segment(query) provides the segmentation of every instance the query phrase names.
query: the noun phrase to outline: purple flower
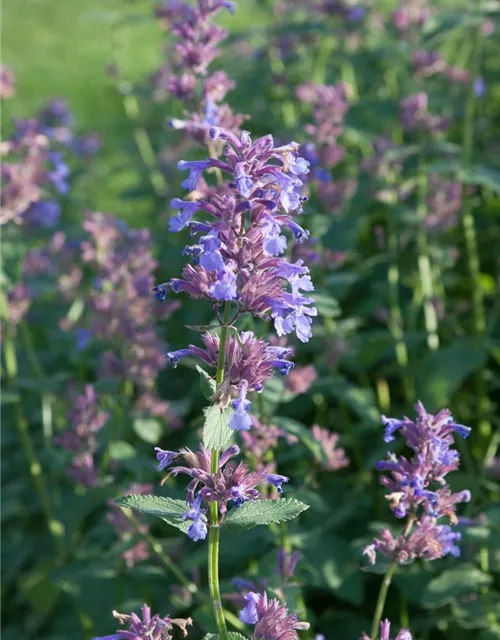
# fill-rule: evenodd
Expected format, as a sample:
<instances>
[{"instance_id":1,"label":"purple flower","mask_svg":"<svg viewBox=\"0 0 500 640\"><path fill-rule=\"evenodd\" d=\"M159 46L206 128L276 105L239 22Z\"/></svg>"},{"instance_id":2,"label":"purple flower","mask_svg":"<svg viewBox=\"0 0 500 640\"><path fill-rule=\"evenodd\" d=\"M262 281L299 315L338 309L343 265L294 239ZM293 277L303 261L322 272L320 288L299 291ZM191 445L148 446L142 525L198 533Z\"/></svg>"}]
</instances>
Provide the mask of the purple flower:
<instances>
[{"instance_id":1,"label":"purple flower","mask_svg":"<svg viewBox=\"0 0 500 640\"><path fill-rule=\"evenodd\" d=\"M31 219L38 225L45 228L53 228L58 224L61 213L61 206L56 201L50 201L40 200L31 206L28 212Z\"/></svg>"},{"instance_id":2,"label":"purple flower","mask_svg":"<svg viewBox=\"0 0 500 640\"><path fill-rule=\"evenodd\" d=\"M484 96L486 92L487 86L484 80L481 76L479 76L475 78L473 85L473 90L474 94L476 97L480 97Z\"/></svg>"},{"instance_id":3,"label":"purple flower","mask_svg":"<svg viewBox=\"0 0 500 640\"><path fill-rule=\"evenodd\" d=\"M158 447L153 448L156 452L156 457L159 463L157 468L159 471L163 470L176 458L178 454L174 452L170 451L164 450Z\"/></svg>"},{"instance_id":4,"label":"purple flower","mask_svg":"<svg viewBox=\"0 0 500 640\"><path fill-rule=\"evenodd\" d=\"M247 604L240 612L239 616L242 621L247 624L255 624L252 640L298 640L297 630L309 630L309 623L305 622L299 622L297 614L289 614L287 608L276 599L268 600L266 593L261 594L250 592L244 595Z\"/></svg>"},{"instance_id":5,"label":"purple flower","mask_svg":"<svg viewBox=\"0 0 500 640\"><path fill-rule=\"evenodd\" d=\"M246 624L256 624L258 620L257 606L261 598L261 595L256 593L251 592L244 595L245 600L247 601L247 605L240 611L239 615L239 619Z\"/></svg>"},{"instance_id":6,"label":"purple flower","mask_svg":"<svg viewBox=\"0 0 500 640\"><path fill-rule=\"evenodd\" d=\"M232 405L235 411L229 422L229 427L234 430L239 431L245 431L251 428L252 424L252 419L248 412L251 403L246 398L248 384L246 380L241 383L239 395L237 399L232 400Z\"/></svg>"},{"instance_id":7,"label":"purple flower","mask_svg":"<svg viewBox=\"0 0 500 640\"><path fill-rule=\"evenodd\" d=\"M172 232L178 232L187 226L192 217L200 208L200 204L197 202L192 202L184 201L178 198L174 198L171 202L171 206L175 209L181 212L169 219L169 230Z\"/></svg>"},{"instance_id":8,"label":"purple flower","mask_svg":"<svg viewBox=\"0 0 500 640\"><path fill-rule=\"evenodd\" d=\"M82 395L77 394L73 391L70 397L71 403L71 408L68 412L68 428L59 436L55 438L56 444L71 454L71 460L66 473L79 484L86 487L97 486L102 482L97 465L95 465L94 456L98 450L97 434L101 431L108 419L108 414L100 409L99 404L100 398L92 385L86 385Z\"/></svg>"},{"instance_id":9,"label":"purple flower","mask_svg":"<svg viewBox=\"0 0 500 640\"><path fill-rule=\"evenodd\" d=\"M381 483L390 491L386 497L397 518L410 517L410 525L415 521L416 530L410 528L407 533L395 539L388 530L381 531L381 537L366 548L365 552L371 563L375 561L376 550L403 563L417 558L436 559L448 554L459 555L459 550L455 543L461 537L448 526L438 524L438 519L446 515L452 524L458 523L455 511L457 503L470 501L470 493L467 489L453 494L445 479L448 473L459 468L459 453L452 448L455 433L465 438L469 435L470 428L455 423L449 411L444 409L434 416L428 413L419 401L416 405L417 417L415 422L407 418L396 420L381 416L386 429L385 442L394 440L393 434L398 430L413 453L411 458L388 453L388 459L377 462L377 469L391 474L381 476Z\"/></svg>"},{"instance_id":10,"label":"purple flower","mask_svg":"<svg viewBox=\"0 0 500 640\"><path fill-rule=\"evenodd\" d=\"M193 521L189 527L187 533L188 537L194 541L198 541L206 538L208 532L206 515L205 514L205 510L201 510L201 506L203 498L201 492L194 501L190 504L190 508L180 517L184 520L189 519Z\"/></svg>"},{"instance_id":11,"label":"purple flower","mask_svg":"<svg viewBox=\"0 0 500 640\"><path fill-rule=\"evenodd\" d=\"M215 300L224 301L231 301L237 298L237 285L236 276L232 270L228 267L225 267L217 272L217 280L210 286L209 291L211 295Z\"/></svg>"},{"instance_id":12,"label":"purple flower","mask_svg":"<svg viewBox=\"0 0 500 640\"><path fill-rule=\"evenodd\" d=\"M77 351L81 351L85 350L89 342L92 335L91 331L87 329L76 329L76 341Z\"/></svg>"},{"instance_id":13,"label":"purple flower","mask_svg":"<svg viewBox=\"0 0 500 640\"><path fill-rule=\"evenodd\" d=\"M283 492L282 484L285 483L289 482L289 478L288 477L276 474L268 474L267 479L268 482L277 488L279 494Z\"/></svg>"},{"instance_id":14,"label":"purple flower","mask_svg":"<svg viewBox=\"0 0 500 640\"><path fill-rule=\"evenodd\" d=\"M102 637L93 638L95 640L171 640L173 626L177 626L182 630L183 636L187 636L187 626L193 625L191 618L185 619L171 619L168 615L162 618L157 614L151 617L151 609L145 603L142 608L142 620L137 614L133 613L130 615L121 614L113 610L113 615L118 621L120 625L128 625L128 630L119 630L114 634Z\"/></svg>"},{"instance_id":15,"label":"purple flower","mask_svg":"<svg viewBox=\"0 0 500 640\"><path fill-rule=\"evenodd\" d=\"M211 160L197 161L186 161L180 160L177 165L180 170L189 170L189 176L182 182L181 186L186 189L192 191L196 188L197 182L204 170L211 166Z\"/></svg>"},{"instance_id":16,"label":"purple flower","mask_svg":"<svg viewBox=\"0 0 500 640\"><path fill-rule=\"evenodd\" d=\"M278 567L277 572L280 577L282 584L285 585L293 576L297 565L300 558L300 552L287 553L282 547L278 551Z\"/></svg>"},{"instance_id":17,"label":"purple flower","mask_svg":"<svg viewBox=\"0 0 500 640\"><path fill-rule=\"evenodd\" d=\"M61 153L50 153L49 157L53 165L53 171L49 172L48 177L49 180L60 194L67 194L69 190L69 185L67 181L70 174L68 166L63 162Z\"/></svg>"},{"instance_id":18,"label":"purple flower","mask_svg":"<svg viewBox=\"0 0 500 640\"><path fill-rule=\"evenodd\" d=\"M349 459L347 457L343 448L337 446L339 435L331 432L326 429L322 429L319 425L312 425L312 434L314 439L321 444L327 459L327 463L323 466L330 471L336 471L349 465Z\"/></svg>"},{"instance_id":19,"label":"purple flower","mask_svg":"<svg viewBox=\"0 0 500 640\"><path fill-rule=\"evenodd\" d=\"M251 472L245 463L234 464L231 459L240 452L238 445L233 445L223 452L220 457L217 471L212 473L210 451L200 445L199 451L195 453L188 449L181 449L177 455L176 460L183 461L183 465L171 467L166 477L162 483L172 475L176 476L180 474L186 475L192 479L187 488L187 501L190 508L183 514L182 519L191 519L193 522L188 531L188 536L195 540L203 539L206 535L206 508L210 502L217 501L219 508L219 524L221 524L227 511L229 501L236 507L247 501L254 501L261 497L260 493L256 487L268 481L268 474L263 470ZM167 464L172 464L172 457Z\"/></svg>"}]
</instances>

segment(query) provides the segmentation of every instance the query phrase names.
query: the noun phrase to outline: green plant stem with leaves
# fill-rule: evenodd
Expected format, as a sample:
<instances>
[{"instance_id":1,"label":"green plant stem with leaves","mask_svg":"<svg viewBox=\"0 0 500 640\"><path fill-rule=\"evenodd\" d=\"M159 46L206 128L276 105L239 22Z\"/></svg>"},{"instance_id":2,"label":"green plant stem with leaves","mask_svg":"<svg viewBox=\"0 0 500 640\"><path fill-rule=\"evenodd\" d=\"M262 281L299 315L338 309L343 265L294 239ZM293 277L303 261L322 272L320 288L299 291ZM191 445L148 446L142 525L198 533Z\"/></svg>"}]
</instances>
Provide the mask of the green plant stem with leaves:
<instances>
[{"instance_id":1,"label":"green plant stem with leaves","mask_svg":"<svg viewBox=\"0 0 500 640\"><path fill-rule=\"evenodd\" d=\"M376 640L378 637L379 627L383 614L388 591L398 564L396 559L391 562L382 582L377 600L371 631L370 640ZM410 533L416 518L414 514L409 517L409 518L402 535L406 538Z\"/></svg>"},{"instance_id":2,"label":"green plant stem with leaves","mask_svg":"<svg viewBox=\"0 0 500 640\"><path fill-rule=\"evenodd\" d=\"M474 133L474 124L476 108L476 97L474 93L474 82L479 72L481 53L481 42L480 25L470 26L470 40L472 44L472 58L470 72L470 80L466 98L464 118L461 167L464 183L462 187L462 225L466 257L470 280L470 291L472 300L473 332L482 343L485 339L486 327L483 296L480 275L480 265L475 223L468 192L466 177L471 168L473 157ZM478 369L475 374L475 381L480 435L487 440L491 435L492 429L489 417L489 401L486 389L483 369Z\"/></svg>"},{"instance_id":3,"label":"green plant stem with leaves","mask_svg":"<svg viewBox=\"0 0 500 640\"><path fill-rule=\"evenodd\" d=\"M217 501L210 502L209 515L208 558L208 576L209 588L214 615L219 635L219 640L229 640L220 593L219 578L219 554L220 528L218 522L219 517ZM230 308L230 303L226 302L224 309L223 321L221 329L217 369L216 374L216 388L219 388L224 379L225 353L229 327L228 327ZM216 449L211 452L211 470L212 474L217 473L219 461L219 451Z\"/></svg>"}]
</instances>

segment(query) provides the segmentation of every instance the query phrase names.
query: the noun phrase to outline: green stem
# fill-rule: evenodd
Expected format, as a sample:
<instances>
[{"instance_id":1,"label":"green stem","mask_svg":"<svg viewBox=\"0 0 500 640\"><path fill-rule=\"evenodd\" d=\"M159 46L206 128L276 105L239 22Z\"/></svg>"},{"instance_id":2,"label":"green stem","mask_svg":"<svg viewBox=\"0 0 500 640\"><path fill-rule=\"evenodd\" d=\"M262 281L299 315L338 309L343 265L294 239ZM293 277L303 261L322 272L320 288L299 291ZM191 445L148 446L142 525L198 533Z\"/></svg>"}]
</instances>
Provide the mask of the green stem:
<instances>
[{"instance_id":1,"label":"green stem","mask_svg":"<svg viewBox=\"0 0 500 640\"><path fill-rule=\"evenodd\" d=\"M427 194L427 177L423 150L419 155L417 183L418 207L417 205L418 221L417 241L418 255L418 266L422 291L425 326L427 334L427 342L429 349L434 350L439 347L438 326L437 313L433 303L433 283L432 272L425 225L426 224L427 208L426 202Z\"/></svg>"},{"instance_id":2,"label":"green stem","mask_svg":"<svg viewBox=\"0 0 500 640\"><path fill-rule=\"evenodd\" d=\"M482 342L485 338L486 326L484 309L483 292L480 281L480 265L474 217L472 211L467 184L464 182L462 189L462 226L463 230L466 256L470 280L473 309L473 332ZM467 94L465 108L461 167L464 175L470 170L473 157L474 131L474 125L476 102L473 85L479 71L481 50L481 44L480 27L471 26L472 60L470 74L470 81ZM480 428L480 434L486 439L490 437L492 429L488 416L489 412L489 402L483 372L479 369L475 375L476 394L478 403L478 420Z\"/></svg>"},{"instance_id":3,"label":"green stem","mask_svg":"<svg viewBox=\"0 0 500 640\"><path fill-rule=\"evenodd\" d=\"M403 324L403 317L401 309L399 290L400 275L398 261L398 242L397 231L394 213L389 210L387 221L387 233L389 266L388 271L389 299L389 329L394 341L395 349L396 361L402 372L403 387L406 403L410 403L413 398L413 382L408 373L409 363L408 353L404 335Z\"/></svg>"},{"instance_id":4,"label":"green stem","mask_svg":"<svg viewBox=\"0 0 500 640\"><path fill-rule=\"evenodd\" d=\"M392 578L398 565L396 558L391 563L383 579L377 600L371 631L370 640L376 640L378 637L379 627L383 614L388 591L392 581ZM415 515L411 515L406 525L402 535L406 538L409 534L413 526L415 519Z\"/></svg>"},{"instance_id":5,"label":"green stem","mask_svg":"<svg viewBox=\"0 0 500 640\"><path fill-rule=\"evenodd\" d=\"M395 571L397 566L397 562L395 559L389 567L387 572L384 576L378 597L370 636L371 640L376 640L378 636L380 622L383 614L387 594Z\"/></svg>"},{"instance_id":6,"label":"green stem","mask_svg":"<svg viewBox=\"0 0 500 640\"><path fill-rule=\"evenodd\" d=\"M25 351L28 359L37 379L41 381L46 380L46 374L37 356L32 337L28 324L22 322L19 327L22 337ZM53 396L46 392L41 391L42 413L42 420L43 432L47 442L51 444L53 435L53 416L52 412Z\"/></svg>"},{"instance_id":7,"label":"green stem","mask_svg":"<svg viewBox=\"0 0 500 640\"><path fill-rule=\"evenodd\" d=\"M219 546L220 534L218 506L218 502L212 501L209 507L209 528L208 551L208 575L209 589L212 602L212 606L220 640L228 640L229 638L221 599L219 581ZM221 329L216 377L216 384L219 388L224 379L225 359L225 353L228 334L228 325L230 309L230 303L226 302L224 309L223 323ZM218 450L213 450L211 454L211 472L214 476L218 470L219 454Z\"/></svg>"},{"instance_id":8,"label":"green stem","mask_svg":"<svg viewBox=\"0 0 500 640\"><path fill-rule=\"evenodd\" d=\"M17 398L13 404L15 428L16 427L33 485L40 501L49 532L52 537L57 551L61 558L64 554L64 525L53 517L49 496L44 479L41 465L36 454L36 449L31 439L28 423L23 413L21 401ZM4 345L5 364L9 387L12 387L18 372L17 357L15 347L10 331L8 327L5 332Z\"/></svg>"}]
</instances>

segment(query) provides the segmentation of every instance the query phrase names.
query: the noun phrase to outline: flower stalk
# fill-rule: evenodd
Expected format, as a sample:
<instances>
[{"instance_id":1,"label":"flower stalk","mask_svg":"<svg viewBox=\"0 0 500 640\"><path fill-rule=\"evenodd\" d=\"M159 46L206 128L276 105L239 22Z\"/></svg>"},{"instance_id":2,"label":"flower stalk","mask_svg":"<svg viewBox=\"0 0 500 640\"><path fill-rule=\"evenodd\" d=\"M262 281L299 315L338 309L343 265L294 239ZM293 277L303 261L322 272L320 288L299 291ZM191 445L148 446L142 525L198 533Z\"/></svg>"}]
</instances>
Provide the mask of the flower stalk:
<instances>
[{"instance_id":1,"label":"flower stalk","mask_svg":"<svg viewBox=\"0 0 500 640\"><path fill-rule=\"evenodd\" d=\"M228 633L221 599L219 581L219 551L220 529L218 522L219 515L218 510L218 504L215 500L210 503L209 516L208 553L208 575L209 589L216 623L220 640L228 640ZM223 322L221 330L217 369L216 374L216 384L218 388L222 383L224 378L225 354L228 332L228 325L230 309L230 303L226 302L224 306ZM219 466L219 451L216 449L211 452L211 471L214 476L216 474Z\"/></svg>"},{"instance_id":2,"label":"flower stalk","mask_svg":"<svg viewBox=\"0 0 500 640\"><path fill-rule=\"evenodd\" d=\"M475 224L466 181L462 187L462 226L464 238L466 258L470 279L472 303L473 325L474 335L483 342L486 330L486 325L484 309L483 292L480 281L480 266ZM464 176L470 170L473 157L474 129L474 123L476 108L476 97L474 93L474 82L478 76L481 53L481 42L480 27L472 26L470 35L472 43L472 59L469 84L465 106L461 166ZM486 439L491 436L491 424L487 416L489 409L489 402L482 370L477 370L475 376L476 393L478 404L478 411L480 435Z\"/></svg>"},{"instance_id":3,"label":"flower stalk","mask_svg":"<svg viewBox=\"0 0 500 640\"><path fill-rule=\"evenodd\" d=\"M378 633L384 610L386 600L389 589L392 582L392 579L398 565L396 557L391 563L384 577L380 588L373 619L371 631L370 640L376 640L378 637ZM403 533L403 537L407 538L410 533L416 518L414 514L409 517L409 518Z\"/></svg>"}]
</instances>

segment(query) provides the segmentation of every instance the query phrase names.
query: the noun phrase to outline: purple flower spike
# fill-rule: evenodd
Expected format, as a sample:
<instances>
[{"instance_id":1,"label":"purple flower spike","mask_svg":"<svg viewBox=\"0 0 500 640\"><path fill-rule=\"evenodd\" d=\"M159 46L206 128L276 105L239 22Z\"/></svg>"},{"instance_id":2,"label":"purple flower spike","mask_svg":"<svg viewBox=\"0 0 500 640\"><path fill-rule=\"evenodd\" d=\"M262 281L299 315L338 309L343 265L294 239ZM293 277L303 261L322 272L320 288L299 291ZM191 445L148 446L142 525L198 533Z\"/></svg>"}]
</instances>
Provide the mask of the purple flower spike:
<instances>
[{"instance_id":1,"label":"purple flower spike","mask_svg":"<svg viewBox=\"0 0 500 640\"><path fill-rule=\"evenodd\" d=\"M437 559L449 554L457 557L461 551L455 543L460 539L460 534L447 525L437 524L440 517L447 516L452 525L457 524L456 505L470 500L470 491L464 490L453 494L445 479L448 473L459 468L459 453L451 448L454 443L454 433L466 438L470 432L470 428L455 423L449 411L444 409L433 415L427 413L422 403L418 402L416 406L417 417L415 421L409 419L395 420L381 416L386 429L385 442L394 440L393 433L399 430L413 454L410 458L389 453L388 459L377 463L377 469L389 474L381 476L381 483L388 491L387 499L396 517L401 518L410 516L412 525L406 534L395 539L389 529L384 529L379 536L364 552L371 564L375 563L377 551L401 563L410 562L416 558Z\"/></svg>"}]
</instances>

